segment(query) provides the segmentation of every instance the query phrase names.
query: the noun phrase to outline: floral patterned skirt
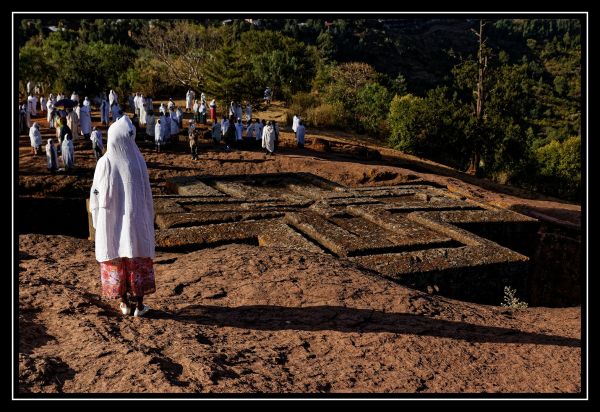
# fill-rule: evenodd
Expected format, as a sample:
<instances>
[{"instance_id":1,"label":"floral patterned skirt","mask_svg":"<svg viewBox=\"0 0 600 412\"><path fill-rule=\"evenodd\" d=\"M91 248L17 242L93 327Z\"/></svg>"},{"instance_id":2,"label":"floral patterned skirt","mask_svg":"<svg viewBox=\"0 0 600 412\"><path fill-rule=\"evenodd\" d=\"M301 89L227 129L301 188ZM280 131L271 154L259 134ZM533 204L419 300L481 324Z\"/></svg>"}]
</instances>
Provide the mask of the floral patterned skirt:
<instances>
[{"instance_id":1,"label":"floral patterned skirt","mask_svg":"<svg viewBox=\"0 0 600 412\"><path fill-rule=\"evenodd\" d=\"M136 258L119 258L100 263L102 290L103 297L111 298L118 298L128 292L133 296L144 296L155 292L155 278L152 259L147 257L140 257Z\"/></svg>"}]
</instances>

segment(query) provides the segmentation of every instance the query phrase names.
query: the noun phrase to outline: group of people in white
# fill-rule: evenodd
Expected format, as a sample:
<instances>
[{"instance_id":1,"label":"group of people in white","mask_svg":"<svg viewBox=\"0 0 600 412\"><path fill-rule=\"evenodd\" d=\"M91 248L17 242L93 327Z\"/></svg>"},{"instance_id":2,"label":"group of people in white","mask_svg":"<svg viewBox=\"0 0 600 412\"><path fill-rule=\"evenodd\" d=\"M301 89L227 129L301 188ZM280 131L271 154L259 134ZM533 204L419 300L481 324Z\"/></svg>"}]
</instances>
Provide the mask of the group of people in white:
<instances>
[{"instance_id":1,"label":"group of people in white","mask_svg":"<svg viewBox=\"0 0 600 412\"><path fill-rule=\"evenodd\" d=\"M92 102L86 95L82 101L77 93L73 92L67 101L64 93L38 97L34 90L29 90L30 84L28 83L28 101L20 106L20 133L25 133L28 127L33 156L37 155L42 145L42 138L39 122L33 122L31 118L46 115L49 130L56 129L57 146L52 138L47 140L46 153L48 169L52 171L59 170L59 160L61 158L64 170L68 171L74 167L74 152L73 139L77 138L90 139L96 160L100 158L104 152L102 133L97 127L93 127L91 118ZM217 121L217 104L215 98L208 103L204 92L197 100L194 90L188 89L185 99L185 112L193 112L193 118L188 121L188 134L192 159L198 159L198 124L206 125L209 113L212 125L208 133L216 146L225 141L225 151L237 148L261 146L267 154L273 154L278 146L279 138L279 125L274 121L269 121L252 118L253 109L251 103L247 102L243 108L239 102L231 101L228 110L228 116L223 115L221 122ZM171 97L167 103L161 103L155 117L152 98L141 93L132 93L128 98L128 108L133 115L132 123L135 127L145 131L146 136L155 141L156 152L170 142L184 129L184 113ZM119 97L113 89L108 94L104 93L94 98L94 105L99 109L101 125L107 126L125 115L119 104ZM305 127L299 115L294 115L292 125L298 147L304 147ZM270 96L270 88L265 93L265 99Z\"/></svg>"}]
</instances>

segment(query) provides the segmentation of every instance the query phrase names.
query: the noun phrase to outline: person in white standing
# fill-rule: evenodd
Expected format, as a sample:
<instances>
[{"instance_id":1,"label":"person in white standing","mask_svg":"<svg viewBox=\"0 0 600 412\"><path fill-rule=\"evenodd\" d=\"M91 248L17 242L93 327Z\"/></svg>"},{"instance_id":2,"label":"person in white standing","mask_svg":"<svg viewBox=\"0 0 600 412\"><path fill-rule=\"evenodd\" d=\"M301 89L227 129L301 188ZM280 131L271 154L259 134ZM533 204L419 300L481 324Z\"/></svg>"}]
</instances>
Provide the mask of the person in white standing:
<instances>
[{"instance_id":1,"label":"person in white standing","mask_svg":"<svg viewBox=\"0 0 600 412\"><path fill-rule=\"evenodd\" d=\"M150 138L154 139L155 135L155 124L156 124L152 109L145 113L147 114L146 115L145 125L146 129L146 133Z\"/></svg>"},{"instance_id":2,"label":"person in white standing","mask_svg":"<svg viewBox=\"0 0 600 412\"><path fill-rule=\"evenodd\" d=\"M28 97L27 101L28 103L28 108L29 112L32 116L36 116L37 114L37 98L31 94Z\"/></svg>"},{"instance_id":3,"label":"person in white standing","mask_svg":"<svg viewBox=\"0 0 600 412\"><path fill-rule=\"evenodd\" d=\"M195 97L195 93L190 89L189 88L186 94L186 112L189 112L192 108Z\"/></svg>"},{"instance_id":4,"label":"person in white standing","mask_svg":"<svg viewBox=\"0 0 600 412\"><path fill-rule=\"evenodd\" d=\"M71 170L74 166L74 148L71 134L67 134L61 145L62 158L64 166L65 171Z\"/></svg>"},{"instance_id":5,"label":"person in white standing","mask_svg":"<svg viewBox=\"0 0 600 412\"><path fill-rule=\"evenodd\" d=\"M38 151L42 143L42 138L38 123L36 121L32 126L29 131L30 142L32 149L32 155L34 156L38 154Z\"/></svg>"},{"instance_id":6,"label":"person in white standing","mask_svg":"<svg viewBox=\"0 0 600 412\"><path fill-rule=\"evenodd\" d=\"M297 145L300 149L304 147L305 139L305 127L302 120L299 120L299 121L296 132L296 137Z\"/></svg>"},{"instance_id":7,"label":"person in white standing","mask_svg":"<svg viewBox=\"0 0 600 412\"><path fill-rule=\"evenodd\" d=\"M103 96L100 105L100 111L101 123L104 125L108 125L109 121L109 104L105 96Z\"/></svg>"},{"instance_id":8,"label":"person in white standing","mask_svg":"<svg viewBox=\"0 0 600 412\"><path fill-rule=\"evenodd\" d=\"M161 124L164 120L165 118L166 117L162 116L156 121L154 132L155 143L157 152L160 152L160 148L163 142L163 140L164 132Z\"/></svg>"},{"instance_id":9,"label":"person in white standing","mask_svg":"<svg viewBox=\"0 0 600 412\"><path fill-rule=\"evenodd\" d=\"M55 104L54 98L52 94L50 94L50 95L47 102L46 101L47 115L47 121L50 129L54 127L54 117L53 113L54 109L54 102Z\"/></svg>"},{"instance_id":10,"label":"person in white standing","mask_svg":"<svg viewBox=\"0 0 600 412\"><path fill-rule=\"evenodd\" d=\"M298 125L300 120L300 116L299 118L296 114L293 116L292 129L296 135Z\"/></svg>"},{"instance_id":11,"label":"person in white standing","mask_svg":"<svg viewBox=\"0 0 600 412\"><path fill-rule=\"evenodd\" d=\"M52 172L56 171L58 167L57 152L56 147L53 142L53 141L50 137L47 141L46 149L47 163L47 168Z\"/></svg>"},{"instance_id":12,"label":"person in white standing","mask_svg":"<svg viewBox=\"0 0 600 412\"><path fill-rule=\"evenodd\" d=\"M80 120L81 132L86 140L87 139L90 138L92 125L90 111L91 107L88 100L88 105L85 105L85 100L83 104L80 108Z\"/></svg>"},{"instance_id":13,"label":"person in white standing","mask_svg":"<svg viewBox=\"0 0 600 412\"><path fill-rule=\"evenodd\" d=\"M146 124L146 119L147 111L146 100L143 94L140 94L140 97L138 101L139 115L139 120L140 126L144 127Z\"/></svg>"},{"instance_id":14,"label":"person in white standing","mask_svg":"<svg viewBox=\"0 0 600 412\"><path fill-rule=\"evenodd\" d=\"M97 162L90 194L90 210L95 231L95 247L96 259L100 264L100 271L103 295L108 298L120 299L119 307L124 316L132 313L128 300L128 292L135 304L134 317L144 316L150 308L143 303L144 297L156 291L153 261L155 255L154 222L154 212L152 195L146 163L135 142L135 130L128 116L123 116L108 129L107 153Z\"/></svg>"},{"instance_id":15,"label":"person in white standing","mask_svg":"<svg viewBox=\"0 0 600 412\"><path fill-rule=\"evenodd\" d=\"M266 154L272 155L275 149L275 132L271 121L268 121L266 126L264 127L262 135L262 147L266 150Z\"/></svg>"},{"instance_id":16,"label":"person in white standing","mask_svg":"<svg viewBox=\"0 0 600 412\"><path fill-rule=\"evenodd\" d=\"M90 139L92 141L94 153L97 162L99 160L103 153L103 149L102 135L101 131L96 128L95 125L91 134Z\"/></svg>"},{"instance_id":17,"label":"person in white standing","mask_svg":"<svg viewBox=\"0 0 600 412\"><path fill-rule=\"evenodd\" d=\"M246 119L247 125L249 125L251 121L252 117L252 107L249 101L248 103L245 110Z\"/></svg>"},{"instance_id":18,"label":"person in white standing","mask_svg":"<svg viewBox=\"0 0 600 412\"><path fill-rule=\"evenodd\" d=\"M114 103L115 104L118 104L118 96L114 90L110 90L109 95L109 106L112 107Z\"/></svg>"},{"instance_id":19,"label":"person in white standing","mask_svg":"<svg viewBox=\"0 0 600 412\"><path fill-rule=\"evenodd\" d=\"M235 125L236 137L236 145L238 149L240 149L243 141L243 134L244 126L242 122L241 118L238 117Z\"/></svg>"}]
</instances>

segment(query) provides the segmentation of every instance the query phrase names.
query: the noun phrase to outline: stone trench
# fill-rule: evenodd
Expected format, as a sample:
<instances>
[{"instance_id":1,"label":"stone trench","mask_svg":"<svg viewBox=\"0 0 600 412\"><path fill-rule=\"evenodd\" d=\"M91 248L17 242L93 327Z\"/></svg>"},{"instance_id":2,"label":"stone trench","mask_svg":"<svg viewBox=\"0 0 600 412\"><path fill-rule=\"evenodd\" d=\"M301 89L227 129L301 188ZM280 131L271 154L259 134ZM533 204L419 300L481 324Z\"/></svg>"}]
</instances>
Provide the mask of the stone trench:
<instances>
[{"instance_id":1,"label":"stone trench","mask_svg":"<svg viewBox=\"0 0 600 412\"><path fill-rule=\"evenodd\" d=\"M538 220L514 212L465 198L425 181L392 186L349 188L308 173L279 173L258 175L177 177L166 182L171 194L154 196L157 250L182 252L232 243L245 243L259 246L295 249L310 253L326 253L352 262L371 273L391 279L405 286L452 298L486 304L500 305L506 285L526 293L528 288L529 250L539 226Z\"/></svg>"}]
</instances>

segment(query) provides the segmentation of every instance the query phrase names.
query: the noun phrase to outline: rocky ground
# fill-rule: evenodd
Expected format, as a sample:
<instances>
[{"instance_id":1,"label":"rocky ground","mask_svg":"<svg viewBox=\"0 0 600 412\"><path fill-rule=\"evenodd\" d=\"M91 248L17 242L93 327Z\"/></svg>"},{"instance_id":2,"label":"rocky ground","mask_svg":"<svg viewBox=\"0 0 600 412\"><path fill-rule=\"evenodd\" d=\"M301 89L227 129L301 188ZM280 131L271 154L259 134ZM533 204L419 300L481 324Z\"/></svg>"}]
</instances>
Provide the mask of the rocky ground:
<instances>
[{"instance_id":1,"label":"rocky ground","mask_svg":"<svg viewBox=\"0 0 600 412\"><path fill-rule=\"evenodd\" d=\"M147 318L122 317L115 302L100 297L100 279L92 241L75 237L23 233L19 235L18 285L19 391L81 393L114 392L199 392L320 393L325 392L432 393L576 393L581 391L581 308L532 308L519 310L465 303L410 290L327 255L235 244L183 254L159 253L156 258L157 292L146 299L152 310ZM268 157L258 150L224 152L202 142L200 160L192 161L184 142L161 153L153 152L153 144L137 139L148 165L154 194L166 193L165 178L182 175L308 172L345 185L387 185L426 179L446 186L451 190L541 218L576 227L580 226L580 207L469 177L446 167L379 147L383 159L361 159L352 146L352 139L309 133L306 149L293 148L293 133L284 129L279 153ZM84 198L89 191L95 164L90 141L75 140L75 172L49 174L43 156L31 156L27 135L19 138L19 196ZM318 138L336 143L329 149L309 144ZM52 134L40 118L44 139ZM57 218L62 211L46 211Z\"/></svg>"},{"instance_id":2,"label":"rocky ground","mask_svg":"<svg viewBox=\"0 0 600 412\"><path fill-rule=\"evenodd\" d=\"M29 234L19 237L19 383L21 392L146 392L163 393L186 392L376 392L380 393L461 392L521 392L526 393L577 392L581 390L580 308L513 310L454 301L417 292L363 272L331 256L234 244L185 254L159 254L156 259L157 292L146 299L153 309L147 318L122 317L115 302L100 298L100 282L91 241L67 237Z\"/></svg>"}]
</instances>

